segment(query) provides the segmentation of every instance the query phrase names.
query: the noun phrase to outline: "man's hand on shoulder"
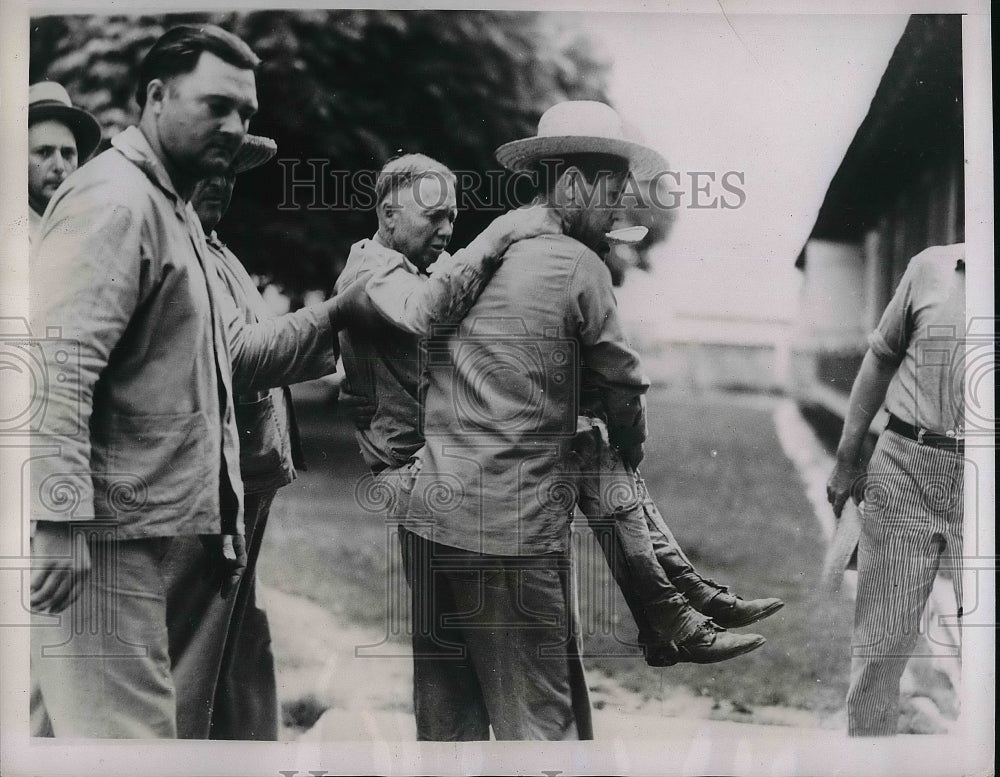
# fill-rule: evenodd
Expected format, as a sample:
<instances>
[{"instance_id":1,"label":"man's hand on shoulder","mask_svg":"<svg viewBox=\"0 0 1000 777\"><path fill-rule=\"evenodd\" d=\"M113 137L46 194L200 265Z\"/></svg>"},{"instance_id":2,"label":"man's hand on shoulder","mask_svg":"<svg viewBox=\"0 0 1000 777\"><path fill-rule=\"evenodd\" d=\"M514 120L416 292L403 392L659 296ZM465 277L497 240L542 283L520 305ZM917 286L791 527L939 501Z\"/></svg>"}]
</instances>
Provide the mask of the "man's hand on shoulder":
<instances>
[{"instance_id":1,"label":"man's hand on shoulder","mask_svg":"<svg viewBox=\"0 0 1000 777\"><path fill-rule=\"evenodd\" d=\"M490 244L488 253L499 258L514 242L550 234L562 234L562 226L561 219L555 211L540 205L532 205L511 211L496 218L476 240L488 240Z\"/></svg>"},{"instance_id":2,"label":"man's hand on shoulder","mask_svg":"<svg viewBox=\"0 0 1000 777\"><path fill-rule=\"evenodd\" d=\"M359 324L379 315L367 292L366 287L372 273L365 272L338 291L329 301L332 306L330 314L332 325L338 330L352 324Z\"/></svg>"},{"instance_id":3,"label":"man's hand on shoulder","mask_svg":"<svg viewBox=\"0 0 1000 777\"><path fill-rule=\"evenodd\" d=\"M545 235L562 234L562 227L561 218L555 210L541 205L532 205L511 211L499 217L494 223L502 223L510 243Z\"/></svg>"}]
</instances>

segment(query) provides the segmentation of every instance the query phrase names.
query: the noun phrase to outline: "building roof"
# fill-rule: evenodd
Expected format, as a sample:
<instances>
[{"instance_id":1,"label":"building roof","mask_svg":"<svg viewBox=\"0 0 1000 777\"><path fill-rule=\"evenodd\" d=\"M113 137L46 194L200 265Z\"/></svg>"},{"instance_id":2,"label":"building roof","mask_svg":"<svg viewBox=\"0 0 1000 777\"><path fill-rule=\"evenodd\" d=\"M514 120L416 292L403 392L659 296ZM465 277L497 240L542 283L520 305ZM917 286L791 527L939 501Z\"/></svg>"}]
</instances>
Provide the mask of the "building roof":
<instances>
[{"instance_id":1,"label":"building roof","mask_svg":"<svg viewBox=\"0 0 1000 777\"><path fill-rule=\"evenodd\" d=\"M882 77L869 109L831 182L810 237L835 240L858 240L892 204L923 172L946 166L949 160L962 159L963 146L962 45L961 14L912 15Z\"/></svg>"}]
</instances>

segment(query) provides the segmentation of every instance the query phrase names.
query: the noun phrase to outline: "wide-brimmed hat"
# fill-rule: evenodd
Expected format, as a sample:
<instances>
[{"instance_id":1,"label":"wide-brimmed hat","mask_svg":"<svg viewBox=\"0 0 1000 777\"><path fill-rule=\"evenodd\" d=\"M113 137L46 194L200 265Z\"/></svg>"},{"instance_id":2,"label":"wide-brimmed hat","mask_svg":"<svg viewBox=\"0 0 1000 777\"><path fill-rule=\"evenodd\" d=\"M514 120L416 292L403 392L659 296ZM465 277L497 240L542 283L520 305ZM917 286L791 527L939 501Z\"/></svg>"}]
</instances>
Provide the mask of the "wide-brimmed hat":
<instances>
[{"instance_id":1,"label":"wide-brimmed hat","mask_svg":"<svg viewBox=\"0 0 1000 777\"><path fill-rule=\"evenodd\" d=\"M65 124L73 133L76 140L78 157L81 163L91 156L100 144L102 133L100 124L94 116L85 110L73 106L67 91L61 84L49 81L35 83L29 86L28 126L40 121L54 120Z\"/></svg>"},{"instance_id":2,"label":"wide-brimmed hat","mask_svg":"<svg viewBox=\"0 0 1000 777\"><path fill-rule=\"evenodd\" d=\"M247 134L233 161L233 167L237 174L259 167L272 159L277 154L277 145L273 139L262 136Z\"/></svg>"},{"instance_id":3,"label":"wide-brimmed hat","mask_svg":"<svg viewBox=\"0 0 1000 777\"><path fill-rule=\"evenodd\" d=\"M647 180L668 169L668 162L660 153L639 143L626 139L622 119L615 110L605 103L593 101L567 101L551 106L540 118L536 136L506 143L496 150L496 159L510 170L527 170L536 167L540 160L580 153L597 153L615 155L627 160L634 178Z\"/></svg>"}]
</instances>

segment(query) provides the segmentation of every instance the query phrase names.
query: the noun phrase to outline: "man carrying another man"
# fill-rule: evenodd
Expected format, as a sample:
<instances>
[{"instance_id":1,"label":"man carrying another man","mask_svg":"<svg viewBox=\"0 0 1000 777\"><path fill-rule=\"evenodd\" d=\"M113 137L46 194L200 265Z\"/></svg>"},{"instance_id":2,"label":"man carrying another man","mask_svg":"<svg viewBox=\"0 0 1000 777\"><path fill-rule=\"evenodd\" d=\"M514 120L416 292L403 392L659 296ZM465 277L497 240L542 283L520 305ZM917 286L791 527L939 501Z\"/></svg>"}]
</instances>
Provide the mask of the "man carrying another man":
<instances>
[{"instance_id":1,"label":"man carrying another man","mask_svg":"<svg viewBox=\"0 0 1000 777\"><path fill-rule=\"evenodd\" d=\"M474 739L487 737L491 724L498 738L561 738L574 735L589 736L589 716L585 684L574 641L566 636L567 620L558 616L543 623L533 621L529 630L510 623L512 610L483 613L490 623L441 628L443 622L464 608L454 600L460 597L467 610L475 610L484 560L504 565L504 554L463 558L463 549L480 549L483 535L492 543L516 544L520 526L486 527L487 519L462 514L437 521L434 508L427 509L426 520L408 521L402 535L404 562L411 587L414 616L415 701L419 739ZM442 508L438 501L446 491L461 491L465 484L490 491L484 516L494 507L488 502L501 492L507 500L531 499L533 488L504 480L484 485L504 468L486 466L489 476L466 473L425 477L420 471L426 452L405 464L406 458L420 448L426 430L428 437L436 431L429 407L425 431L416 428L415 415L420 409L414 379L411 386L373 373L371 365L380 363L370 333L379 327L386 329L385 342L399 342L401 328L408 338L429 333L432 324L457 320L473 301L467 298L448 308L446 317L412 316L412 308L402 302L425 283L430 287L436 274L420 276L418 268L428 262L419 258L411 264L404 256L387 261L367 250L367 241L357 245L342 279L347 283L352 269L375 268L377 272L367 286L368 294L385 321L353 326L341 335L349 390L375 400L374 416L359 435L363 453L382 483L394 494L396 515L403 518L411 488L431 494L429 501L450 514L456 504ZM692 628L689 640L679 651L674 642L688 624L709 624L708 618L694 611L671 583L671 576L705 612L713 608L719 619L728 618L727 625L745 625L773 613L782 603L774 599L745 602L697 575L684 558L647 496L640 511L633 510L627 523L635 529L632 537L620 535L608 559L642 629L645 623L645 641L658 643L659 654L646 653L651 664L664 665L678 660L719 661L760 646L762 637L721 634L714 627ZM622 477L633 492L643 487L635 471L606 466L612 457L605 450L602 464L584 473L579 505L591 519L610 518L615 508L602 501L608 483L598 478L608 475ZM504 647L516 644L523 634L551 643L561 640L572 648L561 664L569 669L569 678L556 689L531 694L528 675L537 680L553 662L538 661L539 644L525 644L520 652L511 648L508 662L501 661ZM502 450L504 445L493 438L478 446L477 434L494 434L506 441L511 437L510 419L517 416L487 411L474 418L463 418L446 447L458 455L462 445ZM563 567L554 585L565 593L568 558L536 557L515 552L505 556L513 567L505 574L511 584L508 605L514 609L519 578L553 575L553 566ZM407 159L409 185L433 188L439 202L453 199L453 179L447 170L432 160L415 156ZM563 360L562 378L554 392L544 385L545 402L570 419L559 436L559 444L576 433L576 379L568 360ZM546 306L559 306L560 291L544 286L544 274L535 290L507 289L506 303L501 295L494 296L498 310L505 305L516 314L523 303L531 306L532 315ZM523 362L505 371L503 350L469 358L483 368L483 377L495 372L504 386L526 380L518 371ZM380 235L396 252L412 256L420 246L407 240L406 218L396 218L403 226L390 235L390 215L379 205ZM484 377L455 390L463 397L493 397L496 383ZM445 354L432 341L428 343L427 364L433 367L441 355L450 367L467 362ZM569 696L573 712L554 714L560 720L554 726L541 722L535 710L559 710ZM580 225L567 222L569 214L551 201L543 207L564 229L575 230ZM464 532L465 544L449 536L439 542L426 540L444 524ZM491 331L472 339L479 343L519 344L508 336ZM595 321L604 321L613 315L613 300L609 284L605 294L606 310L592 311ZM406 435L408 444L393 451L382 429ZM636 363L620 339L607 345L606 353L620 352L632 364ZM404 160L395 160L382 171L379 182L390 180ZM496 320L507 323L527 320L526 315L497 314ZM639 556L647 569L631 574L625 568ZM611 211L593 198L588 201L600 210L599 219L606 220ZM654 518L664 527L655 550L649 534L658 529ZM537 590L535 594L557 600L565 598L555 590ZM505 693L496 687L505 682L529 691ZM551 523L568 523L565 504ZM530 447L546 440L532 427ZM507 254L515 256L520 248L535 241L514 245ZM575 233L603 239L604 231ZM532 457L513 455L510 461L523 462ZM617 169L626 166L623 158L612 163ZM450 601L438 600L430 595L431 590ZM434 553L442 556L440 564L429 558ZM394 414L391 402L405 410ZM531 531L531 521L524 521L524 531ZM418 201L429 201L423 189ZM542 340L528 336L531 346ZM506 576L501 568L493 580ZM574 103L558 108L576 110ZM548 481L559 492L560 482ZM445 374L445 384L457 377ZM544 634L544 625L557 625ZM476 647L464 643L475 640Z\"/></svg>"}]
</instances>

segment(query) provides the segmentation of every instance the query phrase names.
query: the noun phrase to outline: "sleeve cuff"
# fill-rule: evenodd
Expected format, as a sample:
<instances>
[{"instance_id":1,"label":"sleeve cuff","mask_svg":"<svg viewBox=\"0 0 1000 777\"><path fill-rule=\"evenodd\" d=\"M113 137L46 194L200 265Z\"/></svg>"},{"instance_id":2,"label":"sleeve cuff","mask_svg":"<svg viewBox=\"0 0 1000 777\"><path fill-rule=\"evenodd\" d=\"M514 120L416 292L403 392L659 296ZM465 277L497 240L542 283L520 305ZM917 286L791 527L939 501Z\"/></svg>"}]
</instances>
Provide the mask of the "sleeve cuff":
<instances>
[{"instance_id":1,"label":"sleeve cuff","mask_svg":"<svg viewBox=\"0 0 1000 777\"><path fill-rule=\"evenodd\" d=\"M869 348L876 357L885 362L894 364L898 364L902 361L904 354L898 353L892 349L879 330L875 330L871 334L868 339Z\"/></svg>"}]
</instances>

